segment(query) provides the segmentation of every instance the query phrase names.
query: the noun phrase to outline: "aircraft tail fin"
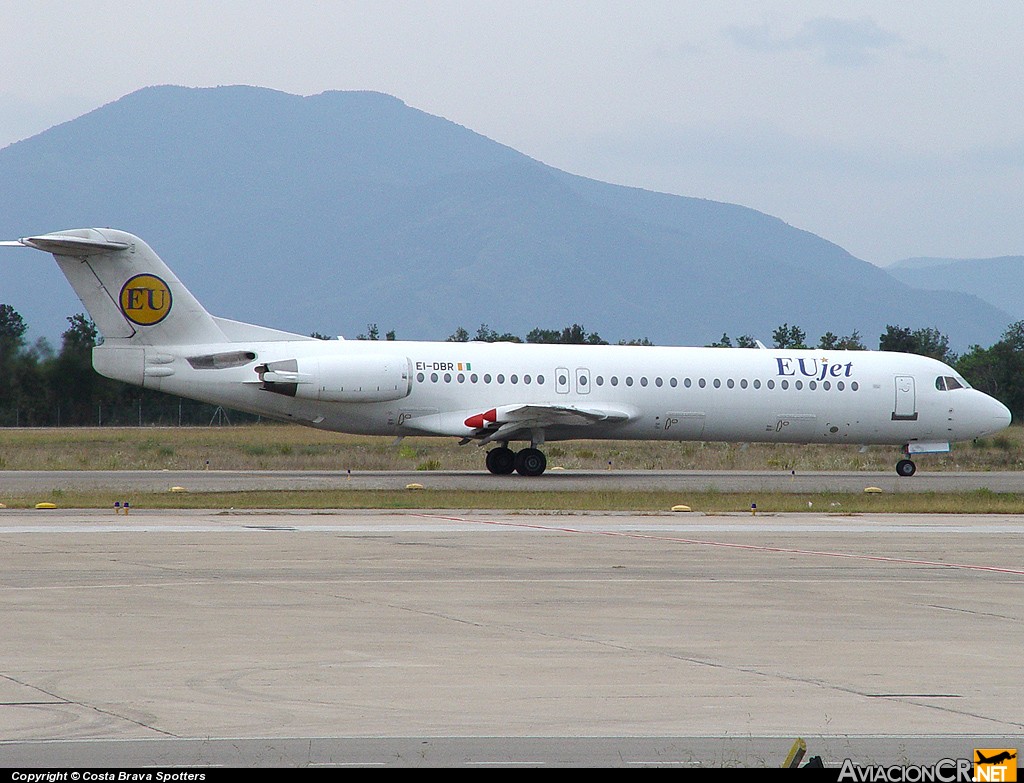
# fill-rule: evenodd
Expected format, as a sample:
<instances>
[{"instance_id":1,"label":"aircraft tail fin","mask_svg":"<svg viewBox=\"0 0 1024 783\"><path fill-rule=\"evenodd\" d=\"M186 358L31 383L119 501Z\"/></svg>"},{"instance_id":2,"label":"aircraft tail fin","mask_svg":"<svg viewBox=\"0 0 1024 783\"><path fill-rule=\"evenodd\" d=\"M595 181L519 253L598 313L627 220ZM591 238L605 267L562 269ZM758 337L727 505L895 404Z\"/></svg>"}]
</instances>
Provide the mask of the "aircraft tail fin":
<instances>
[{"instance_id":1,"label":"aircraft tail fin","mask_svg":"<svg viewBox=\"0 0 1024 783\"><path fill-rule=\"evenodd\" d=\"M215 318L209 314L152 249L143 241L132 234L111 229L76 229L17 240L19 244L52 253L61 269L85 306L101 334L107 339L124 339L140 345L160 345L225 342L229 340Z\"/></svg>"}]
</instances>

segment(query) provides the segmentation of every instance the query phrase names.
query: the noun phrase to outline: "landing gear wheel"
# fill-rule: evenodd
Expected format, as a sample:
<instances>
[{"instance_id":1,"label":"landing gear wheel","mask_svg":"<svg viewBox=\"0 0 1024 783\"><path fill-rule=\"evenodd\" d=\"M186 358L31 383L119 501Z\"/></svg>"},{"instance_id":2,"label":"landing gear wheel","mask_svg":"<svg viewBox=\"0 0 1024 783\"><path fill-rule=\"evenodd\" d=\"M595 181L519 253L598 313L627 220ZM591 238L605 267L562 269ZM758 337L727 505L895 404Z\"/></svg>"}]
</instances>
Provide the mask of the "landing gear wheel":
<instances>
[{"instance_id":1,"label":"landing gear wheel","mask_svg":"<svg viewBox=\"0 0 1024 783\"><path fill-rule=\"evenodd\" d=\"M909 477L914 475L916 471L916 466L914 462L908 459L902 459L896 465L896 470L899 476L905 477Z\"/></svg>"},{"instance_id":2,"label":"landing gear wheel","mask_svg":"<svg viewBox=\"0 0 1024 783\"><path fill-rule=\"evenodd\" d=\"M525 448L515 454L515 469L520 475L527 476L539 476L546 470L546 457L542 452L534 448Z\"/></svg>"},{"instance_id":3,"label":"landing gear wheel","mask_svg":"<svg viewBox=\"0 0 1024 783\"><path fill-rule=\"evenodd\" d=\"M498 447L487 452L486 459L486 466L489 472L496 475L507 475L512 473L516 465L516 454L510 449L506 447Z\"/></svg>"}]
</instances>

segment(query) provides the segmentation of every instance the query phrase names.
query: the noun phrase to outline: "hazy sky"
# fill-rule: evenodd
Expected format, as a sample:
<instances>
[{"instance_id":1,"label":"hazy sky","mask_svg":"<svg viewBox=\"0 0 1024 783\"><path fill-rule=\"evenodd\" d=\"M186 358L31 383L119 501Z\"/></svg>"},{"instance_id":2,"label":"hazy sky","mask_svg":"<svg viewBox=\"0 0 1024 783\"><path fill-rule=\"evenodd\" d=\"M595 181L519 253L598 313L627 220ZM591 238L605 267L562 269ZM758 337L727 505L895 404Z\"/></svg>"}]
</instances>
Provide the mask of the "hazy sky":
<instances>
[{"instance_id":1,"label":"hazy sky","mask_svg":"<svg viewBox=\"0 0 1024 783\"><path fill-rule=\"evenodd\" d=\"M354 2L89 2L0 0L0 147L44 130L144 86L165 83L199 86L245 83L307 95L335 88L385 91L420 109L446 117L556 167L601 180L751 206L836 242L863 259L883 264L910 255L981 256L1024 254L1024 56L1024 2L997 2L811 2L807 0L688 2Z\"/></svg>"}]
</instances>

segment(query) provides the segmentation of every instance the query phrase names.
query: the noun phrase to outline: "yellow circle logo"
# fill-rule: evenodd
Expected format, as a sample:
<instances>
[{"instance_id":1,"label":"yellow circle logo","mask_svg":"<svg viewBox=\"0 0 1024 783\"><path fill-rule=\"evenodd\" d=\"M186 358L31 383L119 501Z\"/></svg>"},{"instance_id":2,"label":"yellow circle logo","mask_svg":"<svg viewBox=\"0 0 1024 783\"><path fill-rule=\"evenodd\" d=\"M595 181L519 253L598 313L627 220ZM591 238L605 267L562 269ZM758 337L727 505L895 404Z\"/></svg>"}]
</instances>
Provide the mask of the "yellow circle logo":
<instances>
[{"instance_id":1,"label":"yellow circle logo","mask_svg":"<svg viewBox=\"0 0 1024 783\"><path fill-rule=\"evenodd\" d=\"M169 287L161 278L148 274L139 274L129 279L122 287L119 298L121 311L133 323L146 326L157 324L167 316L171 309L172 299Z\"/></svg>"}]
</instances>

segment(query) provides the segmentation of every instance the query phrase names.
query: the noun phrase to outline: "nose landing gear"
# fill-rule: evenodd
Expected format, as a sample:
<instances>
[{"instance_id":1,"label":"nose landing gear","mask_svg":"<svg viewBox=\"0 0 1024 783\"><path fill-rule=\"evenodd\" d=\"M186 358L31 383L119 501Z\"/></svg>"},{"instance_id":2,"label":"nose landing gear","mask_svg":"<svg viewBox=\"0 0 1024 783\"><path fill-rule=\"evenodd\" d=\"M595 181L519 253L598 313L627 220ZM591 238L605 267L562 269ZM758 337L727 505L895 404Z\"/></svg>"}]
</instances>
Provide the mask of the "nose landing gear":
<instances>
[{"instance_id":1,"label":"nose landing gear","mask_svg":"<svg viewBox=\"0 0 1024 783\"><path fill-rule=\"evenodd\" d=\"M911 459L902 459L896 463L896 471L899 476L904 477L909 477L914 475L916 471L916 465Z\"/></svg>"}]
</instances>

